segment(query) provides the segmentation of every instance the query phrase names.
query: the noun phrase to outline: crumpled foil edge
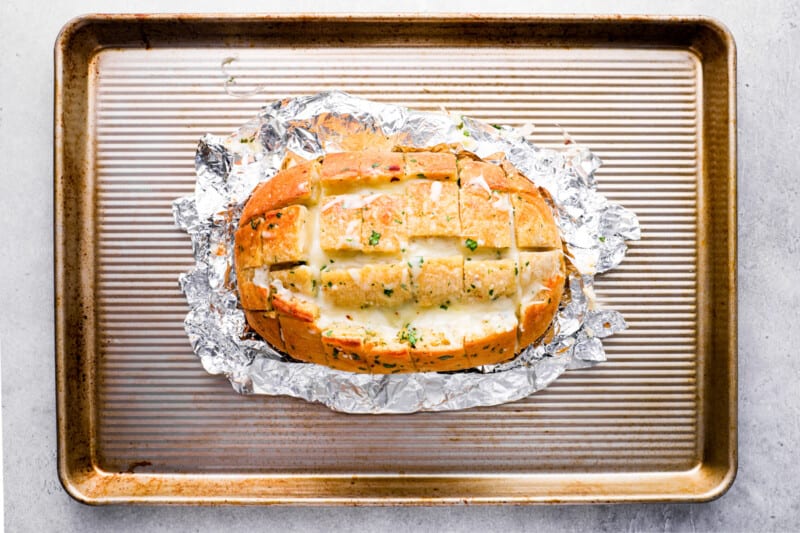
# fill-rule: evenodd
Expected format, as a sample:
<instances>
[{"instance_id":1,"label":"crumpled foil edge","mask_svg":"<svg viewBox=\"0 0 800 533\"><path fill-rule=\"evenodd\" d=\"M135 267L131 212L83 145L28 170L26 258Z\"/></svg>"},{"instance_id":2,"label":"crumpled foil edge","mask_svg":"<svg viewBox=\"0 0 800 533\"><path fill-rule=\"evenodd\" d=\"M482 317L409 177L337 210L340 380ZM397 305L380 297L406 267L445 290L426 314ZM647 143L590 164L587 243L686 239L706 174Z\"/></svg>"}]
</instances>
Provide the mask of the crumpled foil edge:
<instances>
[{"instance_id":1,"label":"crumpled foil edge","mask_svg":"<svg viewBox=\"0 0 800 533\"><path fill-rule=\"evenodd\" d=\"M191 309L185 318L185 328L195 354L209 373L226 375L237 392L273 395L287 395L323 404L334 410L349 413L403 413L453 410L501 404L523 398L548 386L566 370L592 366L607 359L601 339L628 327L620 313L610 309L594 309L594 275L610 270L624 259L627 241L640 239L639 223L634 213L598 194L594 175L602 163L594 153L568 139L563 150L537 148L513 128L487 124L467 117L415 111L400 106L376 103L335 90L310 96L280 100L264 107L259 115L225 138L207 134L199 141L196 157L196 193L173 201L173 214L176 225L190 234L196 267L178 278ZM235 286L226 282L232 273L233 235L244 203L256 185L277 173L288 151L310 159L331 151L341 151L341 132L326 130L324 120L333 116L353 129L402 138L404 144L422 147L454 142L483 157L500 152L523 173L549 192L556 207L555 214L572 267L568 279L568 286L553 325L554 334L548 343L526 349L511 362L459 372L373 375L349 373L314 364L293 362L247 331L244 315L239 307Z\"/></svg>"}]
</instances>

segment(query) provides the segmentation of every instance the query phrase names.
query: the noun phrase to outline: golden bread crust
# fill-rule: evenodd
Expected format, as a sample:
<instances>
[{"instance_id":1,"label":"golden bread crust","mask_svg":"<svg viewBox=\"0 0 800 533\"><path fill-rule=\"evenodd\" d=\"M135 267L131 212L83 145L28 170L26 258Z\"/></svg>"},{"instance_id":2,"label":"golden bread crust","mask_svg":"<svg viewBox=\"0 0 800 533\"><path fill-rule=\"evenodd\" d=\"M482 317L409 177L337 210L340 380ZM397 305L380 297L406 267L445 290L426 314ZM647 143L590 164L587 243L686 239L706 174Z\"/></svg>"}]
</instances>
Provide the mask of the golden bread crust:
<instances>
[{"instance_id":1,"label":"golden bread crust","mask_svg":"<svg viewBox=\"0 0 800 533\"><path fill-rule=\"evenodd\" d=\"M290 153L281 172L257 187L245 206L235 237L234 258L240 299L248 325L274 347L301 361L324 365L343 371L378 374L459 370L505 362L528 345L543 341L560 303L567 274L560 238L547 195L504 159L493 165L468 152L453 153L451 146L441 145L424 150L401 147L392 152L372 151L331 153L315 161L304 161Z\"/></svg>"},{"instance_id":2,"label":"golden bread crust","mask_svg":"<svg viewBox=\"0 0 800 533\"><path fill-rule=\"evenodd\" d=\"M256 187L245 206L240 219L240 227L247 224L255 217L261 216L268 212L277 210L293 204L310 205L316 203L319 193L319 162L315 160L299 164L282 171L275 175L271 180Z\"/></svg>"}]
</instances>

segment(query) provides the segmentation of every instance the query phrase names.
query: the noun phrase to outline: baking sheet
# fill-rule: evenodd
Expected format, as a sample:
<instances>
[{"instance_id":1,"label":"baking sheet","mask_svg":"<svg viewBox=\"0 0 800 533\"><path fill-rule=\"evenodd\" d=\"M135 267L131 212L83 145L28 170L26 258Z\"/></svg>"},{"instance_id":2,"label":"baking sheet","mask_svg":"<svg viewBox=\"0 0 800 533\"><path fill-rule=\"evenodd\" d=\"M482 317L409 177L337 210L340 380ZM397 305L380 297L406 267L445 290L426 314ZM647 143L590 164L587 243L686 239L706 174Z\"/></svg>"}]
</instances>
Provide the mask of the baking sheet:
<instances>
[{"instance_id":1,"label":"baking sheet","mask_svg":"<svg viewBox=\"0 0 800 533\"><path fill-rule=\"evenodd\" d=\"M701 500L721 494L735 475L735 215L734 60L732 38L715 23L700 19L377 17L160 17L94 16L67 25L56 45L56 291L60 478L71 495L88 502L391 503ZM597 279L598 302L622 311L630 328L606 342L609 361L591 370L569 372L547 390L514 404L456 412L372 417L345 415L294 399L237 396L223 377L207 375L191 351L181 323L187 309L175 279L193 263L188 238L172 226L170 201L194 188L193 150L202 133L226 134L253 115L263 103L288 95L309 94L335 87L367 98L427 110L447 109L495 123L536 125L529 138L547 147L563 143L563 129L604 159L598 178L600 192L638 213L643 233L620 268ZM267 86L257 98L235 99L224 93L221 61L238 57L227 69L240 89Z\"/></svg>"}]
</instances>

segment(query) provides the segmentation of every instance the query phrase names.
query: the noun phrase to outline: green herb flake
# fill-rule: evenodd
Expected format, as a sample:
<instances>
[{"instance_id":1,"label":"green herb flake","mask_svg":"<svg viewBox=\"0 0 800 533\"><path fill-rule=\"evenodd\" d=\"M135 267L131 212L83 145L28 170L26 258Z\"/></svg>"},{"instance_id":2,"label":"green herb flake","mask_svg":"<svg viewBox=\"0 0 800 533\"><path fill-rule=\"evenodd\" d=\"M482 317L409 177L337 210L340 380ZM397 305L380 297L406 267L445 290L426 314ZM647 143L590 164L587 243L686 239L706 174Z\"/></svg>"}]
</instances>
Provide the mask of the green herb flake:
<instances>
[{"instance_id":1,"label":"green herb flake","mask_svg":"<svg viewBox=\"0 0 800 533\"><path fill-rule=\"evenodd\" d=\"M251 228L254 230L258 229L259 220L254 218L254 219L251 220L249 224L250 224Z\"/></svg>"},{"instance_id":2,"label":"green herb flake","mask_svg":"<svg viewBox=\"0 0 800 533\"><path fill-rule=\"evenodd\" d=\"M322 271L326 270L327 266L328 265L323 265L320 267L320 271Z\"/></svg>"},{"instance_id":3,"label":"green herb flake","mask_svg":"<svg viewBox=\"0 0 800 533\"><path fill-rule=\"evenodd\" d=\"M447 310L448 308L449 307L445 304L441 304L439 307L441 308L439 309Z\"/></svg>"},{"instance_id":4,"label":"green herb flake","mask_svg":"<svg viewBox=\"0 0 800 533\"><path fill-rule=\"evenodd\" d=\"M470 137L470 134L468 130L463 130L463 135L466 137Z\"/></svg>"},{"instance_id":5,"label":"green herb flake","mask_svg":"<svg viewBox=\"0 0 800 533\"><path fill-rule=\"evenodd\" d=\"M330 281L327 282L327 287L331 288L332 286L332 282Z\"/></svg>"},{"instance_id":6,"label":"green herb flake","mask_svg":"<svg viewBox=\"0 0 800 533\"><path fill-rule=\"evenodd\" d=\"M327 337L331 337L333 335L333 331L332 330L328 330L325 332L325 336Z\"/></svg>"},{"instance_id":7,"label":"green herb flake","mask_svg":"<svg viewBox=\"0 0 800 533\"><path fill-rule=\"evenodd\" d=\"M415 348L417 343L421 341L422 337L419 335L417 330L409 324L406 324L403 329L399 331L398 335L399 341L407 341L413 349Z\"/></svg>"},{"instance_id":8,"label":"green herb flake","mask_svg":"<svg viewBox=\"0 0 800 533\"><path fill-rule=\"evenodd\" d=\"M607 239L603 236L600 236L599 239L600 242L605 242L606 240Z\"/></svg>"},{"instance_id":9,"label":"green herb flake","mask_svg":"<svg viewBox=\"0 0 800 533\"><path fill-rule=\"evenodd\" d=\"M380 167L380 163L376 162L371 165L371 166L373 169L378 167L379 165Z\"/></svg>"},{"instance_id":10,"label":"green herb flake","mask_svg":"<svg viewBox=\"0 0 800 533\"><path fill-rule=\"evenodd\" d=\"M280 219L282 217L282 213L281 212L277 212L276 215L276 217Z\"/></svg>"},{"instance_id":11,"label":"green herb flake","mask_svg":"<svg viewBox=\"0 0 800 533\"><path fill-rule=\"evenodd\" d=\"M409 162L416 163L417 161L417 160L413 158L409 160L411 161Z\"/></svg>"},{"instance_id":12,"label":"green herb flake","mask_svg":"<svg viewBox=\"0 0 800 533\"><path fill-rule=\"evenodd\" d=\"M472 251L475 251L478 246L478 243L474 240L470 238L467 238L464 245Z\"/></svg>"},{"instance_id":13,"label":"green herb flake","mask_svg":"<svg viewBox=\"0 0 800 533\"><path fill-rule=\"evenodd\" d=\"M490 289L488 293L490 297L493 296L494 293L494 289Z\"/></svg>"},{"instance_id":14,"label":"green herb flake","mask_svg":"<svg viewBox=\"0 0 800 533\"><path fill-rule=\"evenodd\" d=\"M502 126L497 124L492 124L492 127L498 130L502 129Z\"/></svg>"},{"instance_id":15,"label":"green herb flake","mask_svg":"<svg viewBox=\"0 0 800 533\"><path fill-rule=\"evenodd\" d=\"M393 290L393 289L388 288L384 288L383 290L384 294L388 297L391 297L394 291Z\"/></svg>"},{"instance_id":16,"label":"green herb flake","mask_svg":"<svg viewBox=\"0 0 800 533\"><path fill-rule=\"evenodd\" d=\"M424 179L426 178L425 174L423 173L418 173L417 176L417 178Z\"/></svg>"},{"instance_id":17,"label":"green herb flake","mask_svg":"<svg viewBox=\"0 0 800 533\"><path fill-rule=\"evenodd\" d=\"M391 369L395 368L397 366L396 364L386 363L382 363L382 365L384 368Z\"/></svg>"},{"instance_id":18,"label":"green herb flake","mask_svg":"<svg viewBox=\"0 0 800 533\"><path fill-rule=\"evenodd\" d=\"M455 356L452 355L446 355L438 357L438 359L443 361L451 359Z\"/></svg>"},{"instance_id":19,"label":"green herb flake","mask_svg":"<svg viewBox=\"0 0 800 533\"><path fill-rule=\"evenodd\" d=\"M371 234L369 238L369 245L374 246L378 244L381 237L381 234L373 230L372 230Z\"/></svg>"},{"instance_id":20,"label":"green herb flake","mask_svg":"<svg viewBox=\"0 0 800 533\"><path fill-rule=\"evenodd\" d=\"M515 264L514 270L515 276L519 274L518 268Z\"/></svg>"}]
</instances>

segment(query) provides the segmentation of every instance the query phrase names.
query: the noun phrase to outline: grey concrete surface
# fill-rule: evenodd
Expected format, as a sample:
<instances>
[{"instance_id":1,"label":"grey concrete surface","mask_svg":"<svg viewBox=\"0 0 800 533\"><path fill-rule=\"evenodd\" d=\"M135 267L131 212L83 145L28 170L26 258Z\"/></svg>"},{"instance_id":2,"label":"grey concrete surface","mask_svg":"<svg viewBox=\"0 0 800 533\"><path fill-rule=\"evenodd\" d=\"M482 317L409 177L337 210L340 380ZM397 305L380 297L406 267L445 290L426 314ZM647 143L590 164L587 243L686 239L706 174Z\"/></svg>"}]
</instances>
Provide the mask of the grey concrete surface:
<instances>
[{"instance_id":1,"label":"grey concrete surface","mask_svg":"<svg viewBox=\"0 0 800 533\"><path fill-rule=\"evenodd\" d=\"M800 531L800 471L797 448L800 441L799 347L800 257L800 188L798 184L800 107L800 4L797 0L747 1L680 1L676 2L547 0L538 2L463 0L459 3L322 1L300 0L273 2L186 0L133 2L1 0L0 9L0 146L4 151L0 173L0 198L7 245L0 283L5 481L5 518L7 531L295 531L470 530L493 531ZM296 508L88 507L72 501L58 484L56 462L53 334L52 169L52 45L59 28L72 17L86 12L217 11L363 11L408 11L705 14L717 18L730 28L738 43L739 174L739 272L740 464L737 482L724 497L708 504L547 507L341 508Z\"/></svg>"}]
</instances>

